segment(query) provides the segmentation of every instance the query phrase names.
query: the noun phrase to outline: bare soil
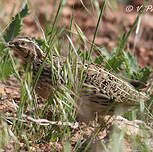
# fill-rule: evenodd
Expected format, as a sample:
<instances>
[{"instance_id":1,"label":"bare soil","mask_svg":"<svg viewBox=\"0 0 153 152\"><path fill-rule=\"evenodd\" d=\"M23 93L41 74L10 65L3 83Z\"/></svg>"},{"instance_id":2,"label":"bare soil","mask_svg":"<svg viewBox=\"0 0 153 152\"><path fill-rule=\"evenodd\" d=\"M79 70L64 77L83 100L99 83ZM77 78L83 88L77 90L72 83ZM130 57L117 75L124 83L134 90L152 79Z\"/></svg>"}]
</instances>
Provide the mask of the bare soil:
<instances>
[{"instance_id":1,"label":"bare soil","mask_svg":"<svg viewBox=\"0 0 153 152\"><path fill-rule=\"evenodd\" d=\"M108 6L105 10L96 38L95 43L97 45L106 47L110 52L113 48L117 47L123 33L128 31L132 25L135 20L138 13L137 10L137 6L143 5L143 1L136 1L131 3L134 8L134 10L130 12L126 12L127 5L120 4L113 8ZM153 63L153 27L153 11L148 9L142 16L140 26L139 33L136 39L136 29L128 39L129 44L126 50L131 50L135 54L140 66L152 65ZM83 1L86 8L90 10L88 11L85 9L79 0L69 0L65 5L62 10L62 16L60 20L59 26L62 25L70 26L70 21L73 14L75 23L77 23L86 36L88 40L92 41L98 19L97 11L91 7L91 3L87 0ZM44 25L45 21L44 16L49 21L53 21L54 19L58 4L56 4L52 1L33 0L30 5L32 9L30 8L31 14L23 20L24 25L22 29L22 34L27 35L34 37L43 38L42 31L38 28L36 20L38 19L42 28L45 30ZM0 105L0 112L7 113L16 114L12 100L14 100L18 105L20 98L20 94L21 90L18 81L12 76L8 79L4 83L0 82L0 91L1 99L4 98L3 101ZM1 10L0 19L1 29L5 29L2 31L5 31L6 24L10 23L10 16L13 6L15 6L14 14L18 11L21 6L21 1L5 0L1 6ZM80 125L81 130L77 130L72 140L72 145L77 141L76 138L81 137L83 132L85 138L88 138L94 128L88 127L84 124ZM40 148L43 151L51 151L53 142L35 145L35 148L31 149L33 151ZM54 143L54 147L56 147L60 152L62 149L62 143ZM100 136L104 139L104 134ZM102 1L99 6L102 7ZM127 140L125 144L129 144ZM13 152L13 148L9 147ZM130 144L128 147L130 148Z\"/></svg>"}]
</instances>

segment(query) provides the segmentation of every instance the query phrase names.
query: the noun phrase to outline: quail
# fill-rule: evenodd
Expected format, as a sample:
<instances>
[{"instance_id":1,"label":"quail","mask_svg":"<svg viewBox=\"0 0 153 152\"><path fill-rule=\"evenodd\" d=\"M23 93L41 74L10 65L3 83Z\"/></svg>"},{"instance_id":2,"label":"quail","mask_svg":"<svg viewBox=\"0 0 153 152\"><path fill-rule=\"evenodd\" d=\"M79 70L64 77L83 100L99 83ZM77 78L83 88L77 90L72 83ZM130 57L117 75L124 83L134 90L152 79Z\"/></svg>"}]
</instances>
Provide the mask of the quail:
<instances>
[{"instance_id":1,"label":"quail","mask_svg":"<svg viewBox=\"0 0 153 152\"><path fill-rule=\"evenodd\" d=\"M78 106L79 108L78 113L80 120L82 119L83 121L90 120L94 119L94 113L104 114L106 113L110 114L114 113L115 107L124 107L125 110L134 105L138 105L142 102L147 101L149 98L145 93L137 91L133 86L121 78L115 75L114 73L110 72L102 66L97 65L93 63L88 63L83 65L78 62L78 70L84 68L85 77L81 92L78 98ZM13 51L23 63L24 67L30 62L33 66L33 75L36 75L44 59L45 54L37 43L29 37L20 36L22 37L17 37L8 43L8 47L12 49ZM36 86L36 92L44 98L48 98L53 88L51 64L47 60L43 68ZM65 57L64 56L60 62L61 66L63 66L65 61ZM55 65L57 64L56 60L56 56L53 56L53 60L55 60Z\"/></svg>"}]
</instances>

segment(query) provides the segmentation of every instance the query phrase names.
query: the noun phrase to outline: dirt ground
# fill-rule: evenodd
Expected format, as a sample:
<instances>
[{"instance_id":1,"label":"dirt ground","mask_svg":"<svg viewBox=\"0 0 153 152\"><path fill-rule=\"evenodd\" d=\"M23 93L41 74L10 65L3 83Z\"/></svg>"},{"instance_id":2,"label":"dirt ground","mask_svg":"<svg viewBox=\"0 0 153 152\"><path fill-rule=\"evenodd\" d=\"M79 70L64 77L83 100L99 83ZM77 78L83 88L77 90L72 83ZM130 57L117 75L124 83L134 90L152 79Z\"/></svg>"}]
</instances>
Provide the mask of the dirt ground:
<instances>
[{"instance_id":1,"label":"dirt ground","mask_svg":"<svg viewBox=\"0 0 153 152\"><path fill-rule=\"evenodd\" d=\"M111 5L106 8L96 37L95 44L98 46L104 46L110 51L117 46L123 33L128 31L135 20L138 13L137 6L139 5L143 5L143 0L131 3L134 9L129 12L128 13L127 6L131 5L120 4L112 8ZM145 13L142 15L141 20L138 36L136 36L136 28L133 33L129 38L129 44L126 50L130 50L135 53L140 66L153 65L153 30L153 10L149 6L145 9ZM74 20L79 26L86 36L88 40L92 41L98 19L97 12L91 7L88 12L83 6L79 0L68 0L62 10L62 16L60 20L59 26L62 25L70 26L70 21L73 14ZM44 29L44 25L45 21L44 19L45 15L48 21L53 21L54 19L58 4L55 5L53 1L32 0L34 1L30 3L31 10L30 8L31 14L25 18L23 22L24 26L22 28L22 33L33 37L43 38L43 34L36 24L36 20L38 19L42 28ZM5 0L1 6L0 21L1 30L5 31L6 24L9 24L10 20L10 15L12 11L12 8L14 8L14 14L18 11L21 6L21 1ZM17 101L19 101L20 97L20 87L17 83L16 79L12 76L4 83L0 83L0 95L8 97ZM4 113L12 111L14 109L8 108L12 106L12 105L4 107L4 105L0 105L0 110ZM47 151L52 145L52 143L46 143L46 145L38 145L39 148ZM88 9L91 4L89 0L84 0L84 4ZM88 135L90 128L86 131ZM57 143L57 147L62 146ZM8 104L12 104L9 101ZM102 1L100 4L102 5Z\"/></svg>"}]
</instances>

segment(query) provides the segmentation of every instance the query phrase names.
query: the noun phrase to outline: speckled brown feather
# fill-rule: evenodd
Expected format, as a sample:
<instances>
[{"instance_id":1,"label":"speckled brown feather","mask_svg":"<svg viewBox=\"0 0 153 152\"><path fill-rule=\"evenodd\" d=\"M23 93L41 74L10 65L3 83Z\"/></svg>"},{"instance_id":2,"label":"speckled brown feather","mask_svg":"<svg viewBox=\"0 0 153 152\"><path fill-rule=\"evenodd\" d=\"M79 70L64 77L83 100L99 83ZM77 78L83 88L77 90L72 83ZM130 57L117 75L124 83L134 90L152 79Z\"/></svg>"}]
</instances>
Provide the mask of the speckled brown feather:
<instances>
[{"instance_id":1,"label":"speckled brown feather","mask_svg":"<svg viewBox=\"0 0 153 152\"><path fill-rule=\"evenodd\" d=\"M91 64L87 67L86 67L88 71L87 76L85 82L90 85L92 85L98 90L96 90L98 94L104 94L109 97L111 97L109 98L115 101L113 102L125 102L128 104L132 105L137 104L141 100L145 101L149 98L143 93L138 91L131 85L127 82L116 76L107 70L102 67L98 66L94 64Z\"/></svg>"},{"instance_id":2,"label":"speckled brown feather","mask_svg":"<svg viewBox=\"0 0 153 152\"><path fill-rule=\"evenodd\" d=\"M120 105L122 105L122 107L129 108L130 106L139 105L140 103L148 100L148 96L144 93L138 91L131 85L122 79L118 77L104 68L94 64L90 64L82 65L81 63L78 63L78 69L81 70L83 65L84 71L84 74L86 78L81 92L79 98L79 111L80 119L85 121L93 118L95 112L103 114L107 111L109 111L109 113L113 113L115 108ZM36 42L29 38L25 37L18 37L11 41L7 45L14 50L14 52L18 54L20 59L23 60L23 63L26 64L30 61L33 65L33 72L34 76L36 75L44 58L44 54ZM36 91L39 95L45 98L48 98L53 88L52 83L51 75L52 75L50 63L46 62L40 76L37 84ZM55 61L55 66L59 61L56 56L53 56L53 60ZM65 60L64 56L62 61L59 62L63 67ZM21 45L24 44L25 46Z\"/></svg>"}]
</instances>

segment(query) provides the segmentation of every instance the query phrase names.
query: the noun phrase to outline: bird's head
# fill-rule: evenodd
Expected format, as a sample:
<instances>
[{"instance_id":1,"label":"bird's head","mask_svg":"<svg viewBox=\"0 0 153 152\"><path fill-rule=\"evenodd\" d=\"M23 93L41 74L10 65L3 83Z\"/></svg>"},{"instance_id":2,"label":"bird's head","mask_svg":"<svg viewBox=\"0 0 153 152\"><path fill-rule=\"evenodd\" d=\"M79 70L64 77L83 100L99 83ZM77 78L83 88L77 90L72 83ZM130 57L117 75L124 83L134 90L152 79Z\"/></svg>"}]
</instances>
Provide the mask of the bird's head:
<instances>
[{"instance_id":1,"label":"bird's head","mask_svg":"<svg viewBox=\"0 0 153 152\"><path fill-rule=\"evenodd\" d=\"M27 37L17 37L11 41L9 41L7 46L13 50L15 55L17 55L22 61L27 62L32 62L37 59L41 59L40 60L43 58L44 54L40 47L39 46L36 42L31 39L33 38Z\"/></svg>"}]
</instances>

